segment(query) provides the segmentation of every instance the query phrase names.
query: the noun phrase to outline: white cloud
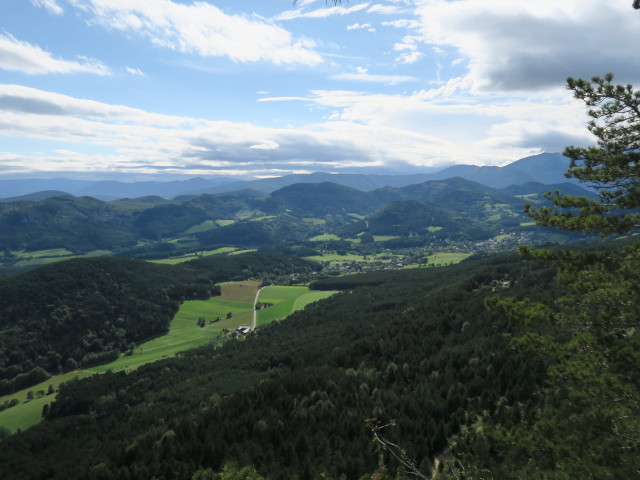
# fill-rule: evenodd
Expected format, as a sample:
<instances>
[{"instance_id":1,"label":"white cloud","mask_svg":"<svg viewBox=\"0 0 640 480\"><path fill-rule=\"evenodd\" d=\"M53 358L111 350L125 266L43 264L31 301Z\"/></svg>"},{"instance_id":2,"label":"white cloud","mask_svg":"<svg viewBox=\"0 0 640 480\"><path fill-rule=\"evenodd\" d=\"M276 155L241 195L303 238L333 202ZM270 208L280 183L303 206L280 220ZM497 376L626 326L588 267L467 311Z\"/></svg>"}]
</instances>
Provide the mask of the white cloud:
<instances>
[{"instance_id":1,"label":"white cloud","mask_svg":"<svg viewBox=\"0 0 640 480\"><path fill-rule=\"evenodd\" d=\"M362 29L369 29L369 31L375 31L369 23L359 24L361 23L356 23L346 27L348 31L350 31Z\"/></svg>"},{"instance_id":2,"label":"white cloud","mask_svg":"<svg viewBox=\"0 0 640 480\"><path fill-rule=\"evenodd\" d=\"M351 7L337 6L317 9L305 12L301 9L295 9L286 11L278 15L273 19L277 20L291 20L301 18L327 18L333 16L342 16L351 14L368 8L370 4L368 3L363 3Z\"/></svg>"},{"instance_id":3,"label":"white cloud","mask_svg":"<svg viewBox=\"0 0 640 480\"><path fill-rule=\"evenodd\" d=\"M475 90L498 91L528 91L563 86L566 76L588 78L611 71L624 81L640 79L640 72L636 67L640 62L640 51L633 40L638 38L639 19L627 2L603 2L599 0L495 0L484 2L480 8L475 0L460 0L453 2L438 0L419 0L418 14L421 18L422 30L427 43L443 47L455 47L460 55L468 59L469 74Z\"/></svg>"},{"instance_id":4,"label":"white cloud","mask_svg":"<svg viewBox=\"0 0 640 480\"><path fill-rule=\"evenodd\" d=\"M47 9L51 13L56 15L60 15L64 13L64 11L58 4L56 0L31 0L31 2L34 6L43 8Z\"/></svg>"},{"instance_id":5,"label":"white cloud","mask_svg":"<svg viewBox=\"0 0 640 480\"><path fill-rule=\"evenodd\" d=\"M519 98L489 94L469 95L471 81L467 78L456 78L436 88L416 92L406 95L367 94L360 92L319 90L300 100L333 111L329 119L359 124L369 128L384 128L391 131L427 136L431 139L430 146L421 150L424 157L422 161L414 157L408 161L416 165L434 163L436 158L446 158L448 162L482 164L499 164L542 151L557 151L568 144L589 145L593 140L584 127L587 120L583 105L572 99L569 92L562 90Z\"/></svg>"},{"instance_id":6,"label":"white cloud","mask_svg":"<svg viewBox=\"0 0 640 480\"><path fill-rule=\"evenodd\" d=\"M396 61L402 64L411 64L417 62L423 55L423 53L418 51L418 47L417 42L423 38L421 37L408 35L404 37L402 42L394 44L393 50L402 52L396 59Z\"/></svg>"},{"instance_id":7,"label":"white cloud","mask_svg":"<svg viewBox=\"0 0 640 480\"><path fill-rule=\"evenodd\" d=\"M412 76L392 75L372 74L368 73L367 69L358 66L355 73L344 73L331 75L329 78L336 80L359 81L363 82L380 83L390 85L394 85L406 82L414 82L418 80L417 78Z\"/></svg>"},{"instance_id":8,"label":"white cloud","mask_svg":"<svg viewBox=\"0 0 640 480\"><path fill-rule=\"evenodd\" d=\"M408 52L404 52L399 55L396 59L396 61L402 64L412 64L416 62L423 57L423 53L418 51L410 51Z\"/></svg>"},{"instance_id":9,"label":"white cloud","mask_svg":"<svg viewBox=\"0 0 640 480\"><path fill-rule=\"evenodd\" d=\"M258 144L252 145L248 148L254 149L265 150L275 150L279 148L279 144L271 140L267 140L265 142Z\"/></svg>"},{"instance_id":10,"label":"white cloud","mask_svg":"<svg viewBox=\"0 0 640 480\"><path fill-rule=\"evenodd\" d=\"M58 74L87 73L101 75L110 75L110 69L98 61L79 56L80 61L72 61L57 59L50 53L33 44L19 40L7 33L0 33L0 69L20 72L31 75Z\"/></svg>"},{"instance_id":11,"label":"white cloud","mask_svg":"<svg viewBox=\"0 0 640 480\"><path fill-rule=\"evenodd\" d=\"M398 19L400 20L388 21L382 21L380 25L387 26L398 28L409 29L413 28L417 28L421 25L418 21L410 19Z\"/></svg>"},{"instance_id":12,"label":"white cloud","mask_svg":"<svg viewBox=\"0 0 640 480\"><path fill-rule=\"evenodd\" d=\"M111 29L134 32L149 39L155 45L187 53L191 53L207 57L227 57L234 61L245 62L267 61L277 64L293 64L316 65L322 62L321 56L313 50L315 42L306 38L294 39L288 31L267 20L261 18L227 14L215 5L203 2L195 2L191 4L179 3L169 0L85 0L66 0L78 9L91 15L91 22Z\"/></svg>"},{"instance_id":13,"label":"white cloud","mask_svg":"<svg viewBox=\"0 0 640 480\"><path fill-rule=\"evenodd\" d=\"M387 5L376 4L372 6L366 11L369 13L376 13L385 15L401 13L401 9L399 7Z\"/></svg>"},{"instance_id":14,"label":"white cloud","mask_svg":"<svg viewBox=\"0 0 640 480\"><path fill-rule=\"evenodd\" d=\"M126 67L126 70L129 74L139 76L145 76L144 72L143 72L139 69L138 68Z\"/></svg>"}]
</instances>

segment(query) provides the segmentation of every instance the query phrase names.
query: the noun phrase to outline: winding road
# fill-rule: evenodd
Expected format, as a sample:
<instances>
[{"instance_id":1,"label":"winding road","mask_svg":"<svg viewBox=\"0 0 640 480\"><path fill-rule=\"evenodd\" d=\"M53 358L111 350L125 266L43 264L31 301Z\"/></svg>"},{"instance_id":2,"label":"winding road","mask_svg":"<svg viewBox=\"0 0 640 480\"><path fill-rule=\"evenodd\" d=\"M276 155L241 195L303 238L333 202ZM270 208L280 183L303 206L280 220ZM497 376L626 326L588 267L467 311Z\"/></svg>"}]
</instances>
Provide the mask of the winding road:
<instances>
[{"instance_id":1,"label":"winding road","mask_svg":"<svg viewBox=\"0 0 640 480\"><path fill-rule=\"evenodd\" d=\"M253 321L251 329L252 331L256 329L257 323L257 312L256 308L258 301L260 293L265 287L261 287L263 288L258 289L255 296L253 308Z\"/></svg>"}]
</instances>

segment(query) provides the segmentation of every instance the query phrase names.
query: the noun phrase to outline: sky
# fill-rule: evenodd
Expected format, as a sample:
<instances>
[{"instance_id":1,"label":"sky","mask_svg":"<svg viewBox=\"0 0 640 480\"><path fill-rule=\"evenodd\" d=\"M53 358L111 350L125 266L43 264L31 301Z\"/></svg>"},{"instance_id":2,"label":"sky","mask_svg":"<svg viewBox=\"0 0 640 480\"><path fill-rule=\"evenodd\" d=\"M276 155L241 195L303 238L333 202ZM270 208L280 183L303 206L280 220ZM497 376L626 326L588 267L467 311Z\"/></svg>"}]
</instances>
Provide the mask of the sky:
<instances>
[{"instance_id":1,"label":"sky","mask_svg":"<svg viewBox=\"0 0 640 480\"><path fill-rule=\"evenodd\" d=\"M613 71L616 82L640 84L640 12L631 8L631 0L353 0L336 5L330 0L161 0L1 0L0 5L0 178L53 177L62 176L91 179L162 179L207 176L259 178L320 171L346 173L413 173L453 164L502 165L536 153L561 151L567 145L588 145L594 141L586 129L586 109L565 87L566 77L587 78Z\"/></svg>"}]
</instances>

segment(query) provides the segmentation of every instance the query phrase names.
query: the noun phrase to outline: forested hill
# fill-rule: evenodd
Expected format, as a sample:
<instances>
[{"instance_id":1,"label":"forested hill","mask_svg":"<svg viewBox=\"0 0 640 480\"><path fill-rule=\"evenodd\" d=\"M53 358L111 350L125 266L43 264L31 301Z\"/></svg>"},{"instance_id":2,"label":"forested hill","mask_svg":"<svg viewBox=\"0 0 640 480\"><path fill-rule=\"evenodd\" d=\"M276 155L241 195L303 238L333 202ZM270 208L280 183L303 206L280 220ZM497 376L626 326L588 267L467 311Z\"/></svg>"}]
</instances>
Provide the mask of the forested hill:
<instances>
[{"instance_id":1,"label":"forested hill","mask_svg":"<svg viewBox=\"0 0 640 480\"><path fill-rule=\"evenodd\" d=\"M317 288L349 288L345 293L314 305L243 340L231 341L214 351L209 346L142 367L133 372L103 375L64 385L45 422L0 442L0 465L5 479L123 478L128 479L190 479L197 470L210 468L216 471L229 462L252 466L271 480L370 477L382 462L395 473L398 462L374 446L365 419L377 418L382 424L397 418L397 426L384 431L388 438L399 444L424 472L430 470L432 459L446 447L450 438L499 405L505 422L517 417L543 380L547 360L542 355L517 350L506 335L519 330L502 316L487 310L483 304L488 296L519 295L551 300L558 292L551 270L516 256L469 262L447 268L386 272L328 280ZM495 288L507 280L512 289Z\"/></svg>"},{"instance_id":2,"label":"forested hill","mask_svg":"<svg viewBox=\"0 0 640 480\"><path fill-rule=\"evenodd\" d=\"M153 196L104 202L88 197L57 196L32 202L26 201L0 203L0 264L12 265L31 252L64 249L67 255L76 254L135 256L149 253L166 254L186 244L192 248L226 246L251 246L305 241L318 235L339 232L340 228L366 216L381 212L392 202L417 201L439 206L439 211L460 221L448 223L447 236L456 239L469 237L463 225L473 225L471 229L490 238L505 229L516 230L529 220L523 212L525 201L516 195L528 194L527 201L536 205L549 202L542 198L540 187L533 191L530 186L503 192L459 177L443 180L431 181L399 188L388 187L366 192L328 182L313 184L300 183L285 187L265 197L250 194L213 196L207 195L169 200ZM397 232L385 226L387 234L402 236L412 221L422 227L445 227L445 220L435 225L424 225L424 208L415 216L409 211L404 212L403 225ZM368 229L360 228L354 233L364 233ZM575 192L581 192L580 187L572 187ZM423 234L414 228L413 233Z\"/></svg>"},{"instance_id":3,"label":"forested hill","mask_svg":"<svg viewBox=\"0 0 640 480\"><path fill-rule=\"evenodd\" d=\"M158 265L137 260L109 257L86 259L75 259L46 266L0 281L0 395L29 386L63 369L69 369L110 361L148 337L165 333L182 300L204 298L220 293L216 282L259 277L263 275L276 273L281 275L309 271L313 265L301 259L272 255L250 253L242 255L195 260L181 265Z\"/></svg>"}]
</instances>

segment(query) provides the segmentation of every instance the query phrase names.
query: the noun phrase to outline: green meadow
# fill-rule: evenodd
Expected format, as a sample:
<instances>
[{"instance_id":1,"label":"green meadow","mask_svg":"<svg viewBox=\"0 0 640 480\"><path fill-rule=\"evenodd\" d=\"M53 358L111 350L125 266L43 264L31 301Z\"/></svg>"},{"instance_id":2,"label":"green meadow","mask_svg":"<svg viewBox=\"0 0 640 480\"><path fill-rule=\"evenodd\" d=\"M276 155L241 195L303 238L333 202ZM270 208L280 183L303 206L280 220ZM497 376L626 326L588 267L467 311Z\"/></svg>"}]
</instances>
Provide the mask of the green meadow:
<instances>
[{"instance_id":1,"label":"green meadow","mask_svg":"<svg viewBox=\"0 0 640 480\"><path fill-rule=\"evenodd\" d=\"M221 285L221 296L203 300L186 301L182 304L171 322L169 332L165 335L155 338L136 347L131 355L124 355L113 362L94 367L88 370L97 373L102 373L111 370L134 369L146 363L172 356L177 353L209 343L221 336L223 329L233 330L243 324L248 325L252 324L253 302L260 283L253 281L226 283ZM204 328L198 325L199 318L205 318ZM221 320L212 323L217 317ZM231 316L226 318L230 312Z\"/></svg>"},{"instance_id":2,"label":"green meadow","mask_svg":"<svg viewBox=\"0 0 640 480\"><path fill-rule=\"evenodd\" d=\"M328 291L309 291L308 287L304 286L268 286L261 290L258 302L274 304L258 311L257 320L257 326L262 325L285 318L292 313L297 310L303 309L307 305L314 302L328 297L338 292Z\"/></svg>"},{"instance_id":3,"label":"green meadow","mask_svg":"<svg viewBox=\"0 0 640 480\"><path fill-rule=\"evenodd\" d=\"M202 251L195 253L191 253L179 256L166 259L148 260L152 263L165 264L169 264L173 265L186 262L187 261L208 256L228 254L238 250L233 247L223 247L213 250Z\"/></svg>"},{"instance_id":4,"label":"green meadow","mask_svg":"<svg viewBox=\"0 0 640 480\"><path fill-rule=\"evenodd\" d=\"M340 240L340 237L334 234L321 234L323 235L318 235L309 239L309 241L318 242L323 241Z\"/></svg>"},{"instance_id":5,"label":"green meadow","mask_svg":"<svg viewBox=\"0 0 640 480\"><path fill-rule=\"evenodd\" d=\"M108 250L97 250L89 252L83 255L74 255L72 251L62 248L55 249L44 250L29 252L21 251L11 252L20 259L15 265L19 267L36 266L43 265L79 257L93 257L113 254Z\"/></svg>"},{"instance_id":6,"label":"green meadow","mask_svg":"<svg viewBox=\"0 0 640 480\"><path fill-rule=\"evenodd\" d=\"M77 378L82 378L112 370L131 370L150 362L169 357L186 350L211 343L222 341L223 329L233 330L241 325L251 325L253 321L254 301L259 288L259 281L221 283L221 295L207 300L186 301L182 304L171 322L168 333L143 343L136 347L130 355L123 355L113 362L86 369L53 376L44 382L13 394L0 397L0 405L17 398L19 404L0 412L0 426L12 432L30 427L40 421L44 406L54 400L56 394L47 394L50 384L56 391L61 383ZM306 287L292 287L270 286L262 290L259 301L273 303L273 305L258 312L258 326L281 319L313 302L326 298L336 292L312 292ZM205 318L204 327L198 325L199 318ZM33 399L29 400L27 394L33 391Z\"/></svg>"},{"instance_id":7,"label":"green meadow","mask_svg":"<svg viewBox=\"0 0 640 480\"><path fill-rule=\"evenodd\" d=\"M39 422L41 418L43 409L45 405L51 403L55 398L55 394L47 394L50 384L56 392L61 384L76 378L84 378L92 375L92 373L87 371L79 370L60 375L56 375L41 383L12 394L0 397L0 404L16 399L20 403L1 412L0 413L0 427L4 427L13 433L19 429L24 429ZM28 392L33 392L34 397L32 400L28 400Z\"/></svg>"},{"instance_id":8,"label":"green meadow","mask_svg":"<svg viewBox=\"0 0 640 480\"><path fill-rule=\"evenodd\" d=\"M436 266L442 266L451 264L455 264L460 262L473 255L469 253L457 253L441 252L429 256L426 263L435 265Z\"/></svg>"}]
</instances>

